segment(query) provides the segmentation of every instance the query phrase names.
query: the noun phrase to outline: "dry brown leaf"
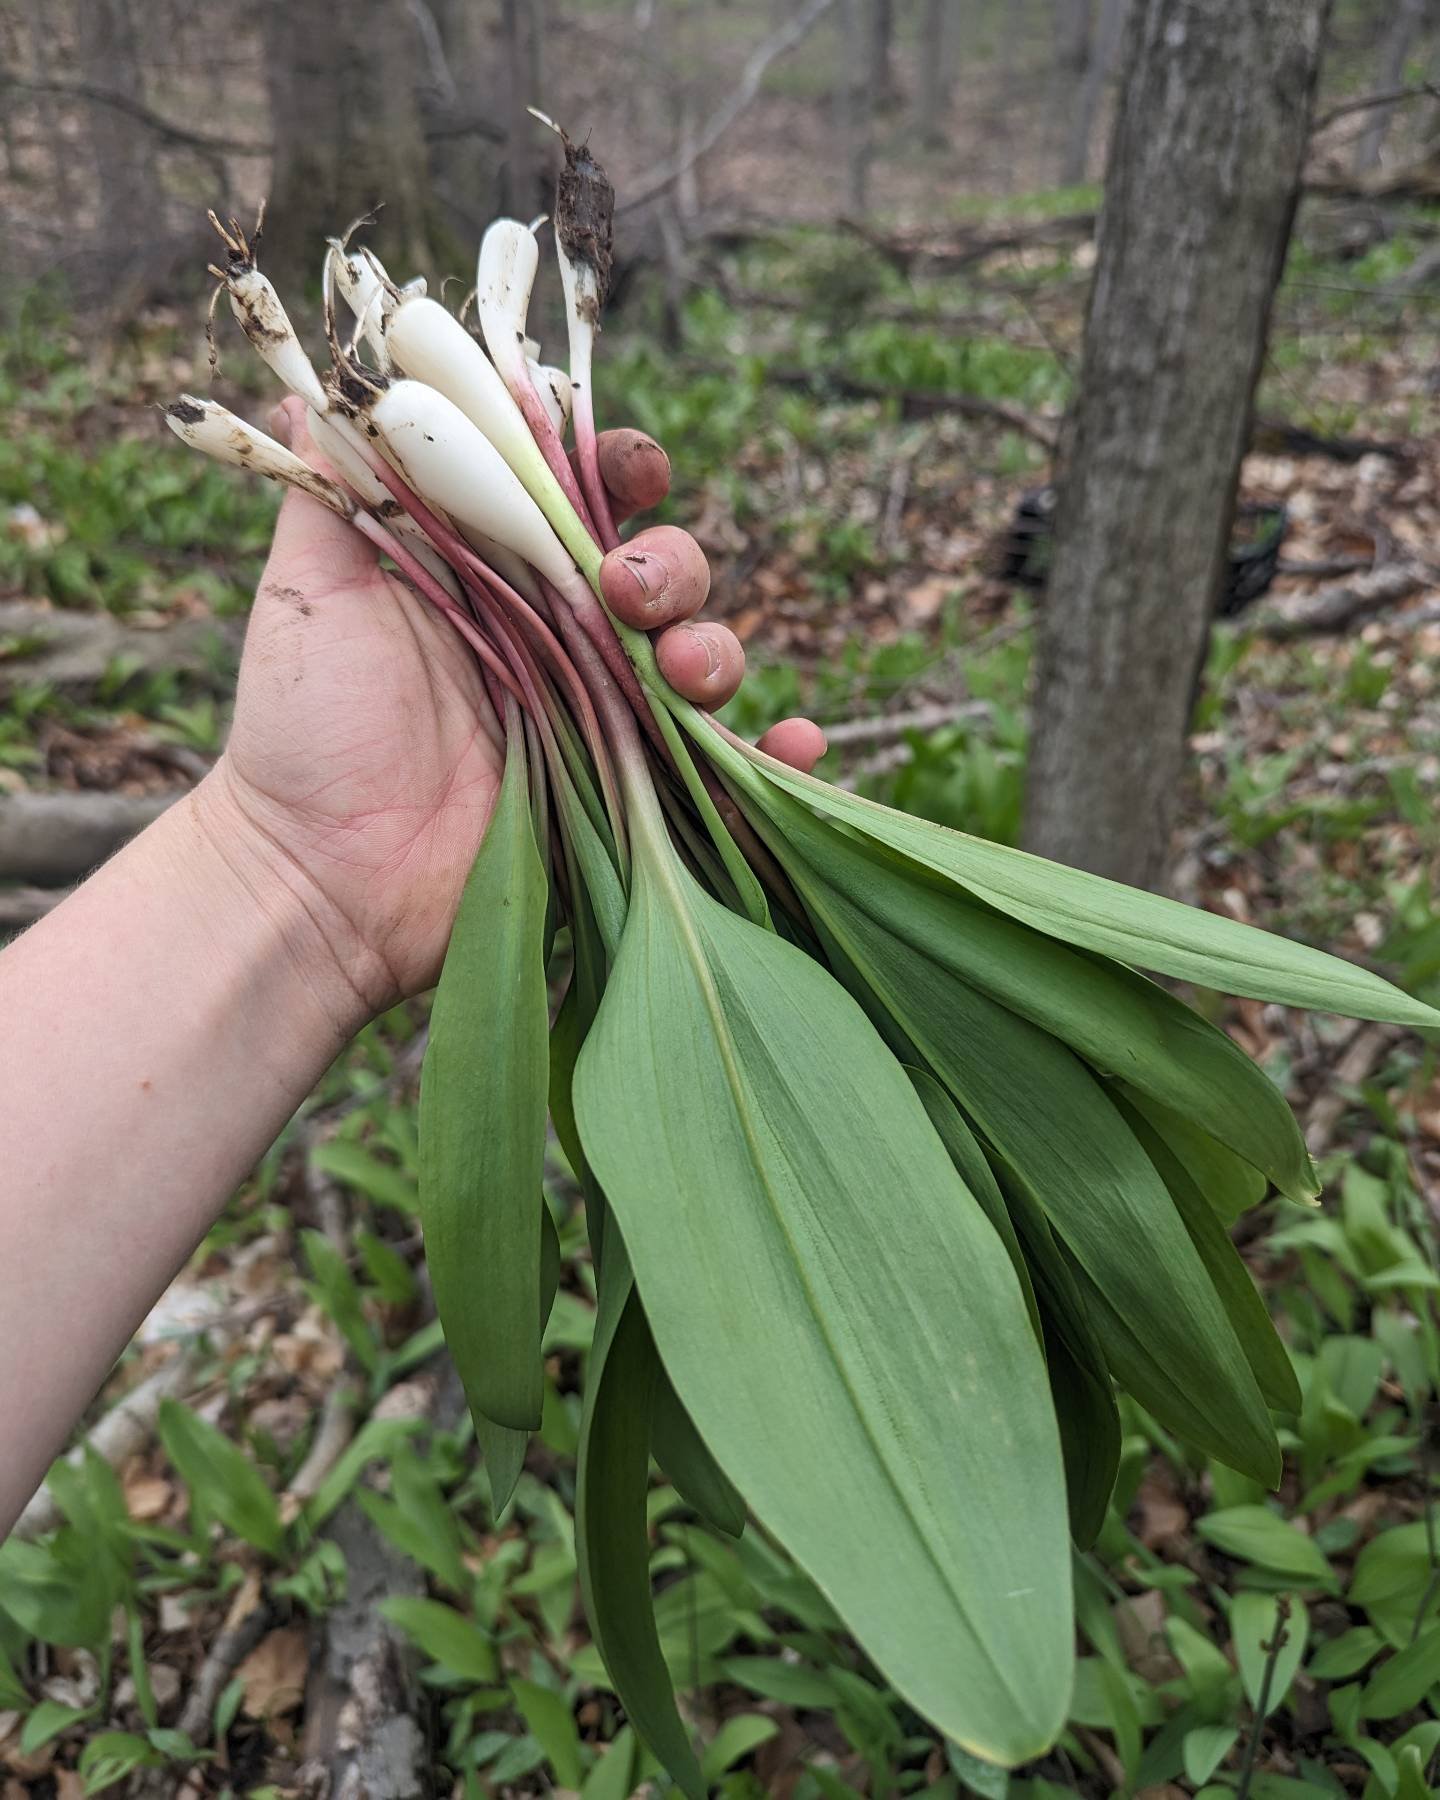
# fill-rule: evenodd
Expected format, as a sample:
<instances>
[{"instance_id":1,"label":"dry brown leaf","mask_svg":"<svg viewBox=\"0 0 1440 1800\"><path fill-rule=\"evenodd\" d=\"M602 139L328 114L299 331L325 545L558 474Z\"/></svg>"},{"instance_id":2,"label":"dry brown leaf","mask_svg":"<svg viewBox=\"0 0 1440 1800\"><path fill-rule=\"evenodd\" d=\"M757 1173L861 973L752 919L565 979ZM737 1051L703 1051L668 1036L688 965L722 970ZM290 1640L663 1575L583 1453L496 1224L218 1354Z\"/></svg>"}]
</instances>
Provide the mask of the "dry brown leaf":
<instances>
[{"instance_id":1,"label":"dry brown leaf","mask_svg":"<svg viewBox=\"0 0 1440 1800\"><path fill-rule=\"evenodd\" d=\"M237 1675L243 1686L242 1709L247 1716L257 1719L273 1719L297 1710L302 1702L309 1665L309 1650L305 1631L294 1627L283 1627L272 1630L238 1666Z\"/></svg>"},{"instance_id":2,"label":"dry brown leaf","mask_svg":"<svg viewBox=\"0 0 1440 1800\"><path fill-rule=\"evenodd\" d=\"M123 1482L123 1493L128 1514L133 1521L146 1521L162 1517L169 1508L175 1496L173 1484L164 1478L149 1473L138 1467L133 1474L127 1474Z\"/></svg>"}]
</instances>

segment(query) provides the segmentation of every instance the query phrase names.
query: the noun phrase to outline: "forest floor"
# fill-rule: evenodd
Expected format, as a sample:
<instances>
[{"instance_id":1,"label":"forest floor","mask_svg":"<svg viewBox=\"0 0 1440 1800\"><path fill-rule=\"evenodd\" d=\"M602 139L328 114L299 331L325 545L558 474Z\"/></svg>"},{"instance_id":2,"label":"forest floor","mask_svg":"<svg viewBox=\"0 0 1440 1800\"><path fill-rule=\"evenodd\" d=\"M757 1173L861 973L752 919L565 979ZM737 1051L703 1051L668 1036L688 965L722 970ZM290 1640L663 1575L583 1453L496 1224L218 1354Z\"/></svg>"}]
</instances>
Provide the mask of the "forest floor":
<instances>
[{"instance_id":1,"label":"forest floor","mask_svg":"<svg viewBox=\"0 0 1440 1800\"><path fill-rule=\"evenodd\" d=\"M627 1795L654 1774L617 1712L577 1606L572 1519L578 1381L594 1317L580 1203L557 1148L548 1177L565 1270L547 1341L550 1400L512 1515L496 1521L433 1323L415 1223L415 1088L427 1008L415 1002L369 1027L290 1126L146 1325L87 1424L103 1446L134 1395L182 1397L195 1424L166 1409L109 1466L95 1458L55 1488L59 1528L0 1555L0 1793L319 1794L349 1735L375 1739L390 1712L421 1719L437 1793ZM1410 1799L1430 1791L1440 1745L1440 1556L1431 1479L1439 1376L1440 1070L1413 1035L1196 995L1293 1098L1328 1183L1319 1212L1269 1200L1238 1229L1303 1378L1305 1410L1282 1425L1287 1477L1278 1498L1178 1446L1131 1404L1120 1483L1100 1542L1075 1562L1081 1658L1070 1724L1055 1754L1009 1778L938 1740L882 1683L803 1576L754 1527L737 1543L714 1536L662 1485L651 1501L661 1634L712 1775L727 1796L1186 1794ZM605 337L602 415L656 432L677 468L666 514L700 535L716 571L715 607L749 642L755 667L733 717L742 730L805 709L834 729L828 773L923 814L1011 843L1019 829L1032 625L1044 596L1004 573L1016 505L1041 486L1076 360L1090 241L1067 226L953 268L878 251L849 234L806 232L716 255L668 324L661 294L639 286ZM1370 962L1425 998L1439 1000L1440 464L1435 432L1440 290L1412 282L1433 215L1357 249L1353 215L1309 209L1283 290L1243 496L1286 515L1277 579L1214 635L1176 861L1187 898ZM142 796L194 780L223 744L236 641L274 504L168 443L152 407L202 377L190 312L155 312L105 361L38 302L0 353L0 405L16 423L0 448L0 789ZM1071 194L945 229L994 234L1087 208ZM263 419L238 351L224 363L224 398ZM384 1674L357 1715L346 1668L357 1653Z\"/></svg>"}]
</instances>

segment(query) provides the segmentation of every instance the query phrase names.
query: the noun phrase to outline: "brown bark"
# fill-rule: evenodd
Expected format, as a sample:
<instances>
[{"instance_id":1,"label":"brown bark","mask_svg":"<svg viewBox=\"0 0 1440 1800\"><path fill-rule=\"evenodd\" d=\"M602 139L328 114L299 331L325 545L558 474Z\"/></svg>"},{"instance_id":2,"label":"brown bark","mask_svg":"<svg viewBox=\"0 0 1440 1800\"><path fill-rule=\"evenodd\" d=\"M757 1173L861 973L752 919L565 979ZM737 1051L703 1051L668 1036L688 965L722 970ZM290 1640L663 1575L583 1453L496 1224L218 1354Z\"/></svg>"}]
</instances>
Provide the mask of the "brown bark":
<instances>
[{"instance_id":1,"label":"brown bark","mask_svg":"<svg viewBox=\"0 0 1440 1800\"><path fill-rule=\"evenodd\" d=\"M925 0L921 24L918 120L921 141L930 148L941 148L947 141L946 125L953 83L952 53L956 32L956 16L962 0Z\"/></svg>"},{"instance_id":2,"label":"brown bark","mask_svg":"<svg viewBox=\"0 0 1440 1800\"><path fill-rule=\"evenodd\" d=\"M145 126L116 107L97 105L87 109L86 128L93 172L92 179L99 220L93 255L102 265L105 278L123 292L131 290L149 258L151 237L162 200L155 139ZM82 77L109 93L144 106L143 64L131 0L89 0L78 9L78 62Z\"/></svg>"},{"instance_id":3,"label":"brown bark","mask_svg":"<svg viewBox=\"0 0 1440 1800\"><path fill-rule=\"evenodd\" d=\"M1144 886L1161 880L1186 756L1186 729L1221 570L1273 293L1283 263L1308 133L1328 0L1279 0L1241 9L1220 0L1136 0L1129 34L1130 54L1111 150L1078 394L1067 427L1050 596L1040 631L1026 843L1047 856Z\"/></svg>"},{"instance_id":4,"label":"brown bark","mask_svg":"<svg viewBox=\"0 0 1440 1800\"><path fill-rule=\"evenodd\" d=\"M349 0L339 8L329 0L287 0L264 8L267 69L274 143L274 160L266 234L265 263L277 280L316 281L324 238L342 231L352 219L377 207L384 208L365 237L404 279L429 264L429 190L425 140L418 98L424 46L409 9L390 0Z\"/></svg>"}]
</instances>

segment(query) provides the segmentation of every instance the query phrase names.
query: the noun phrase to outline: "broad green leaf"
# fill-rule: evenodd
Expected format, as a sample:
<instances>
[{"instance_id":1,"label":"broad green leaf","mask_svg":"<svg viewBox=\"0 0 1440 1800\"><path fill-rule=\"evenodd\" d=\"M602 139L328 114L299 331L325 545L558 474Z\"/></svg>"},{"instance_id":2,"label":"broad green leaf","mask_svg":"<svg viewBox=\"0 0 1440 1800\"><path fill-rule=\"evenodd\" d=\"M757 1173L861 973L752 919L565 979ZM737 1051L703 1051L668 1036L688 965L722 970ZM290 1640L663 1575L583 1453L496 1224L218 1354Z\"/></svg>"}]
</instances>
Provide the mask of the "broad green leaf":
<instances>
[{"instance_id":1,"label":"broad green leaf","mask_svg":"<svg viewBox=\"0 0 1440 1800\"><path fill-rule=\"evenodd\" d=\"M958 1178L902 1071L849 997L809 956L713 903L658 846L642 845L621 953L576 1071L576 1112L584 1148L614 1210L663 1363L702 1436L758 1517L798 1559L901 1694L951 1736L996 1760L1021 1761L1051 1742L1063 1718L1070 1666L1070 1600L1059 1448L1039 1356L1014 1270L982 1210Z\"/></svg>"},{"instance_id":2,"label":"broad green leaf","mask_svg":"<svg viewBox=\"0 0 1440 1800\"><path fill-rule=\"evenodd\" d=\"M426 1655L454 1674L481 1685L493 1681L498 1667L494 1646L477 1625L450 1606L429 1599L401 1595L380 1601L379 1613L398 1628Z\"/></svg>"},{"instance_id":3,"label":"broad green leaf","mask_svg":"<svg viewBox=\"0 0 1440 1800\"><path fill-rule=\"evenodd\" d=\"M826 883L898 938L985 995L1067 1045L1100 1073L1127 1082L1230 1147L1295 1199L1309 1199L1319 1188L1295 1115L1276 1086L1229 1037L1161 987L1121 965L1069 947L961 896L924 868L840 834L796 805L786 810L786 832Z\"/></svg>"},{"instance_id":4,"label":"broad green leaf","mask_svg":"<svg viewBox=\"0 0 1440 1800\"><path fill-rule=\"evenodd\" d=\"M686 1502L712 1526L734 1538L742 1534L745 1522L744 1502L699 1435L662 1367L656 1373L652 1419L652 1452L658 1464Z\"/></svg>"},{"instance_id":5,"label":"broad green leaf","mask_svg":"<svg viewBox=\"0 0 1440 1800\"><path fill-rule=\"evenodd\" d=\"M1235 1597L1230 1614L1231 1632L1245 1694L1252 1707L1258 1708L1266 1671L1280 1626L1278 1601L1274 1595L1243 1591ZM1267 1701L1267 1715L1284 1701L1302 1661L1308 1639L1309 1617L1302 1600L1291 1598L1289 1618L1284 1625L1284 1640L1275 1656Z\"/></svg>"},{"instance_id":6,"label":"broad green leaf","mask_svg":"<svg viewBox=\"0 0 1440 1800\"><path fill-rule=\"evenodd\" d=\"M217 1429L174 1400L166 1399L160 1405L158 1428L166 1453L191 1492L192 1500L237 1535L271 1556L280 1556L285 1536L276 1500L252 1461Z\"/></svg>"},{"instance_id":7,"label":"broad green leaf","mask_svg":"<svg viewBox=\"0 0 1440 1800\"><path fill-rule=\"evenodd\" d=\"M771 783L947 877L993 908L1054 938L1132 966L1247 997L1429 1029L1440 1028L1440 1014L1367 971L1309 947L1150 893L899 813L751 752Z\"/></svg>"},{"instance_id":8,"label":"broad green leaf","mask_svg":"<svg viewBox=\"0 0 1440 1800\"><path fill-rule=\"evenodd\" d=\"M1183 1765L1186 1777L1196 1788L1206 1783L1223 1762L1238 1741L1239 1733L1237 1727L1221 1724L1198 1726L1187 1732L1183 1741Z\"/></svg>"},{"instance_id":9,"label":"broad green leaf","mask_svg":"<svg viewBox=\"0 0 1440 1800\"><path fill-rule=\"evenodd\" d=\"M1335 1576L1322 1552L1311 1539L1264 1506L1238 1506L1208 1514L1196 1522L1196 1532L1228 1555L1295 1579L1307 1587L1335 1588Z\"/></svg>"},{"instance_id":10,"label":"broad green leaf","mask_svg":"<svg viewBox=\"0 0 1440 1800\"><path fill-rule=\"evenodd\" d=\"M21 1731L19 1747L22 1755L30 1755L71 1727L80 1724L94 1715L95 1707L76 1708L53 1700L42 1700L28 1713Z\"/></svg>"},{"instance_id":11,"label":"broad green leaf","mask_svg":"<svg viewBox=\"0 0 1440 1800\"><path fill-rule=\"evenodd\" d=\"M1150 1411L1198 1445L1271 1485L1279 1478L1280 1458L1271 1421L1239 1342L1164 1184L1095 1074L1068 1048L894 937L879 923L805 870L790 871L839 971L874 1015L890 1014L980 1131L1034 1196L1085 1276L1091 1316L1111 1368Z\"/></svg>"},{"instance_id":12,"label":"broad green leaf","mask_svg":"<svg viewBox=\"0 0 1440 1800\"><path fill-rule=\"evenodd\" d=\"M310 1159L317 1169L379 1204L388 1206L409 1216L416 1206L416 1190L414 1178L405 1170L380 1160L353 1139L337 1138L316 1145L310 1152Z\"/></svg>"},{"instance_id":13,"label":"broad green leaf","mask_svg":"<svg viewBox=\"0 0 1440 1800\"><path fill-rule=\"evenodd\" d=\"M1082 1288L1042 1209L1019 1176L997 1157L1004 1201L1014 1220L1041 1311L1043 1342L1062 1446L1072 1535L1079 1548L1089 1548L1101 1530L1115 1482L1122 1446L1122 1434L1113 1381Z\"/></svg>"},{"instance_id":14,"label":"broad green leaf","mask_svg":"<svg viewBox=\"0 0 1440 1800\"><path fill-rule=\"evenodd\" d=\"M482 1413L471 1412L479 1447L490 1484L492 1517L499 1521L508 1508L523 1469L531 1433L498 1424ZM548 1205L543 1198L538 1201L541 1227L539 1315L543 1334L553 1308L561 1271L561 1257L558 1236Z\"/></svg>"},{"instance_id":15,"label":"broad green leaf","mask_svg":"<svg viewBox=\"0 0 1440 1800\"><path fill-rule=\"evenodd\" d=\"M1044 1342L1043 1328L1031 1275L1008 1208L981 1147L952 1098L927 1070L907 1066L906 1072L923 1105L931 1123L968 1191L977 1199L1004 1246L1016 1273L1038 1341Z\"/></svg>"},{"instance_id":16,"label":"broad green leaf","mask_svg":"<svg viewBox=\"0 0 1440 1800\"><path fill-rule=\"evenodd\" d=\"M1440 1626L1426 1632L1413 1643L1398 1651L1380 1666L1367 1682L1361 1697L1360 1710L1363 1717L1373 1719L1393 1718L1416 1707L1431 1689L1440 1684Z\"/></svg>"},{"instance_id":17,"label":"broad green leaf","mask_svg":"<svg viewBox=\"0 0 1440 1800\"><path fill-rule=\"evenodd\" d=\"M738 1656L726 1659L722 1667L726 1678L761 1697L795 1709L808 1710L832 1710L837 1703L837 1690L827 1674L804 1665L774 1657Z\"/></svg>"},{"instance_id":18,"label":"broad green leaf","mask_svg":"<svg viewBox=\"0 0 1440 1800\"><path fill-rule=\"evenodd\" d=\"M778 1734L780 1728L776 1721L762 1714L742 1713L730 1717L721 1726L705 1750L702 1760L702 1771L706 1781L713 1785L732 1767Z\"/></svg>"},{"instance_id":19,"label":"broad green leaf","mask_svg":"<svg viewBox=\"0 0 1440 1800\"><path fill-rule=\"evenodd\" d=\"M689 1737L677 1710L670 1675L663 1656L651 1593L646 1505L654 1382L660 1368L619 1237L607 1247L595 1336L588 1371L577 1469L576 1546L582 1594L595 1642L635 1730L691 1800L704 1800L705 1786Z\"/></svg>"},{"instance_id":20,"label":"broad green leaf","mask_svg":"<svg viewBox=\"0 0 1440 1800\"><path fill-rule=\"evenodd\" d=\"M1423 1601L1425 1621L1435 1617L1440 1591L1433 1583L1428 1529L1423 1519L1382 1531L1362 1549L1356 1561L1347 1597L1348 1603L1365 1611L1371 1622L1392 1645L1401 1646L1409 1643Z\"/></svg>"},{"instance_id":21,"label":"broad green leaf","mask_svg":"<svg viewBox=\"0 0 1440 1800\"><path fill-rule=\"evenodd\" d=\"M545 872L533 835L522 740L512 728L500 794L460 902L434 1005L421 1085L421 1218L438 1312L472 1411L515 1432L539 1426L543 1401L539 1296L541 1244L540 1203L548 1096L548 1018L544 964Z\"/></svg>"},{"instance_id":22,"label":"broad green leaf","mask_svg":"<svg viewBox=\"0 0 1440 1800\"><path fill-rule=\"evenodd\" d=\"M307 1229L299 1235L314 1279L309 1291L330 1315L361 1366L372 1375L377 1372L380 1362L380 1345L364 1314L360 1293L345 1258L333 1243L319 1230Z\"/></svg>"},{"instance_id":23,"label":"broad green leaf","mask_svg":"<svg viewBox=\"0 0 1440 1800\"><path fill-rule=\"evenodd\" d=\"M1278 1335L1259 1291L1215 1212L1186 1169L1147 1120L1122 1100L1118 1105L1141 1146L1160 1175L1200 1257L1247 1358L1260 1391L1269 1405L1292 1414L1300 1411L1302 1400L1299 1383L1287 1350Z\"/></svg>"},{"instance_id":24,"label":"broad green leaf","mask_svg":"<svg viewBox=\"0 0 1440 1800\"><path fill-rule=\"evenodd\" d=\"M368 1488L359 1488L355 1496L357 1503L379 1532L398 1548L436 1576L442 1584L455 1592L464 1592L467 1586L467 1574L461 1554L457 1527L452 1524L432 1534L431 1519L405 1510L396 1502Z\"/></svg>"},{"instance_id":25,"label":"broad green leaf","mask_svg":"<svg viewBox=\"0 0 1440 1800\"><path fill-rule=\"evenodd\" d=\"M1148 1121L1153 1131L1167 1144L1176 1160L1185 1168L1222 1223L1227 1226L1264 1199L1270 1185L1263 1173L1191 1121L1159 1103L1137 1088L1122 1083L1122 1091L1127 1102Z\"/></svg>"},{"instance_id":26,"label":"broad green leaf","mask_svg":"<svg viewBox=\"0 0 1440 1800\"><path fill-rule=\"evenodd\" d=\"M146 1739L129 1732L107 1731L89 1738L80 1754L77 1768L85 1795L97 1794L123 1780L138 1768L160 1766L165 1759Z\"/></svg>"},{"instance_id":27,"label":"broad green leaf","mask_svg":"<svg viewBox=\"0 0 1440 1800\"><path fill-rule=\"evenodd\" d=\"M517 1706L531 1733L543 1747L559 1786L573 1790L581 1788L584 1774L578 1731L570 1708L559 1694L532 1681L515 1678L510 1685Z\"/></svg>"},{"instance_id":28,"label":"broad green leaf","mask_svg":"<svg viewBox=\"0 0 1440 1800\"><path fill-rule=\"evenodd\" d=\"M1307 1672L1313 1679L1331 1682L1343 1681L1363 1670L1385 1646L1379 1633L1370 1627L1353 1627L1318 1647L1307 1666Z\"/></svg>"},{"instance_id":29,"label":"broad green leaf","mask_svg":"<svg viewBox=\"0 0 1440 1800\"><path fill-rule=\"evenodd\" d=\"M634 1786L635 1762L635 1739L631 1727L625 1726L607 1748L603 1748L598 1760L591 1769L581 1789L581 1800L628 1800Z\"/></svg>"}]
</instances>

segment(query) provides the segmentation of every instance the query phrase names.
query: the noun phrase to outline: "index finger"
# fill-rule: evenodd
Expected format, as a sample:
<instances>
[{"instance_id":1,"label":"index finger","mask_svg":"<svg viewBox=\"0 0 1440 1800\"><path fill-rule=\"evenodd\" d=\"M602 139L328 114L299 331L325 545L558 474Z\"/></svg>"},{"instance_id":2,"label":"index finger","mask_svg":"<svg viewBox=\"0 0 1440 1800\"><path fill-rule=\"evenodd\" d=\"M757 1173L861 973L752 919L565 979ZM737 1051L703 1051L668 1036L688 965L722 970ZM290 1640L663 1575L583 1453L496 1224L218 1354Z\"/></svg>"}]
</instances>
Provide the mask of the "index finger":
<instances>
[{"instance_id":1,"label":"index finger","mask_svg":"<svg viewBox=\"0 0 1440 1800\"><path fill-rule=\"evenodd\" d=\"M657 505L669 492L671 471L669 459L662 447L649 434L629 429L612 429L598 433L597 454L601 478L612 500L614 515L617 521Z\"/></svg>"}]
</instances>

